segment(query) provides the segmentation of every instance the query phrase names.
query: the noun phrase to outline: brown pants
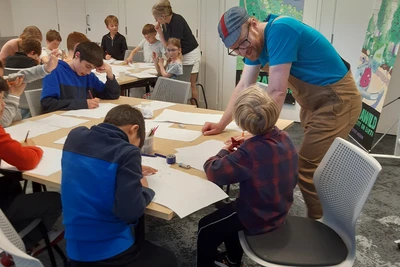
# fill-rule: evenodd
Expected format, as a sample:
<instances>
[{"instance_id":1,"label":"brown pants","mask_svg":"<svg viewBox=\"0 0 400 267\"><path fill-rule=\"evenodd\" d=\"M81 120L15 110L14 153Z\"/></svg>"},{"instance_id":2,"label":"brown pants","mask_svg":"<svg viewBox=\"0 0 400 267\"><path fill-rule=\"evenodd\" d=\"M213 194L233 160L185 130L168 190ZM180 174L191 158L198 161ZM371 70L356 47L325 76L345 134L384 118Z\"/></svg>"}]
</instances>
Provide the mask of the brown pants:
<instances>
[{"instance_id":1,"label":"brown pants","mask_svg":"<svg viewBox=\"0 0 400 267\"><path fill-rule=\"evenodd\" d=\"M345 77L333 84L322 86L318 86L306 83L292 76L289 79L293 91L293 95L301 107L300 119L304 132L304 139L299 151L299 179L298 184L303 196L308 209L308 217L315 219L321 218L323 214L322 208L313 181L313 176L316 169L335 138L338 137L346 138L357 120L361 111L362 101L350 70Z\"/></svg>"}]
</instances>

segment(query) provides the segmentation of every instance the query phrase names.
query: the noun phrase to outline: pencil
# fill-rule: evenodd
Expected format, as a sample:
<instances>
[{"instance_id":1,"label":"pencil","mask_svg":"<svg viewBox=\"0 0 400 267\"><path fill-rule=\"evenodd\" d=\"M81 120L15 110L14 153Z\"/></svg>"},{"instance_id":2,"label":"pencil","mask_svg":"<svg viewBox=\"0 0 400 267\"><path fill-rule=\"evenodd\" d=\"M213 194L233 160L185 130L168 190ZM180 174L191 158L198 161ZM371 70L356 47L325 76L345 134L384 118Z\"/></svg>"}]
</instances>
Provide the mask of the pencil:
<instances>
[{"instance_id":1,"label":"pencil","mask_svg":"<svg viewBox=\"0 0 400 267\"><path fill-rule=\"evenodd\" d=\"M240 136L244 137L244 131L242 131L242 135Z\"/></svg>"},{"instance_id":2,"label":"pencil","mask_svg":"<svg viewBox=\"0 0 400 267\"><path fill-rule=\"evenodd\" d=\"M91 99L93 99L93 96L90 90L88 90L90 98Z\"/></svg>"},{"instance_id":3,"label":"pencil","mask_svg":"<svg viewBox=\"0 0 400 267\"><path fill-rule=\"evenodd\" d=\"M29 134L30 131L28 129L24 142L26 143L28 138Z\"/></svg>"}]
</instances>

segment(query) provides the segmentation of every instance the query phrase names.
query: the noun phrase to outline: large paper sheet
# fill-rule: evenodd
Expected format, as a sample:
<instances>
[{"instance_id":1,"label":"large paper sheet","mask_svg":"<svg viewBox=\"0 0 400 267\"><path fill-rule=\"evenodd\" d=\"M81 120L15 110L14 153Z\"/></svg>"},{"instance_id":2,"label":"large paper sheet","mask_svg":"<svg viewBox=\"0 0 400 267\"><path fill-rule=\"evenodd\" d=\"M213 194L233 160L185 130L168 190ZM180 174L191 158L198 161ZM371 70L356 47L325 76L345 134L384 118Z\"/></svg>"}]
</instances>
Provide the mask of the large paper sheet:
<instances>
[{"instance_id":1,"label":"large paper sheet","mask_svg":"<svg viewBox=\"0 0 400 267\"><path fill-rule=\"evenodd\" d=\"M40 147L43 151L43 156L41 160L36 168L32 170L26 171L32 174L44 176L49 176L56 172L60 171L61 170L61 166L62 150L40 146L37 147ZM15 167L7 163L3 160L1 162L1 168L4 169L17 170Z\"/></svg>"},{"instance_id":2,"label":"large paper sheet","mask_svg":"<svg viewBox=\"0 0 400 267\"><path fill-rule=\"evenodd\" d=\"M202 135L202 132L198 131L175 128L159 127L155 133L155 137L160 138L173 140L180 141L190 142L195 140Z\"/></svg>"},{"instance_id":3,"label":"large paper sheet","mask_svg":"<svg viewBox=\"0 0 400 267\"><path fill-rule=\"evenodd\" d=\"M53 126L44 124L34 121L27 121L16 125L5 128L5 131L10 134L11 138L18 141L24 141L27 133L29 131L29 138L35 137L44 134L60 129L60 128Z\"/></svg>"},{"instance_id":4,"label":"large paper sheet","mask_svg":"<svg viewBox=\"0 0 400 267\"><path fill-rule=\"evenodd\" d=\"M148 108L152 110L154 112L155 110L162 109L172 106L177 105L174 103L158 101L146 101L142 102L144 103L149 107L145 107ZM139 104L134 106L139 109L143 108L142 107L142 104Z\"/></svg>"},{"instance_id":5,"label":"large paper sheet","mask_svg":"<svg viewBox=\"0 0 400 267\"><path fill-rule=\"evenodd\" d=\"M191 165L191 167L200 170L204 170L203 166L206 160L212 156L216 155L220 151L224 145L224 142L215 140L209 140L195 146L186 147L182 148L177 148L178 153L174 154L176 155L177 162L180 162Z\"/></svg>"},{"instance_id":6,"label":"large paper sheet","mask_svg":"<svg viewBox=\"0 0 400 267\"><path fill-rule=\"evenodd\" d=\"M205 179L200 178L172 168L167 164L164 158L159 158L143 157L142 164L156 168L159 171L155 174L147 177L149 187L156 192L153 202L166 206L172 210L181 218L187 216L196 211L228 197L224 191L215 184Z\"/></svg>"},{"instance_id":7,"label":"large paper sheet","mask_svg":"<svg viewBox=\"0 0 400 267\"><path fill-rule=\"evenodd\" d=\"M56 144L60 144L64 145L67 138L67 136L64 137L59 139L54 142Z\"/></svg>"},{"instance_id":8,"label":"large paper sheet","mask_svg":"<svg viewBox=\"0 0 400 267\"><path fill-rule=\"evenodd\" d=\"M74 118L53 114L53 115L47 117L36 121L36 122L47 125L55 126L61 128L70 128L86 122L89 120Z\"/></svg>"},{"instance_id":9,"label":"large paper sheet","mask_svg":"<svg viewBox=\"0 0 400 267\"><path fill-rule=\"evenodd\" d=\"M110 103L109 103L100 103L99 107L94 109L86 109L72 110L65 112L60 115L65 116L69 116L84 117L98 119L100 118L104 118L108 112L109 111L114 107L118 105Z\"/></svg>"},{"instance_id":10,"label":"large paper sheet","mask_svg":"<svg viewBox=\"0 0 400 267\"><path fill-rule=\"evenodd\" d=\"M204 114L196 113L182 112L173 110L165 109L159 116L154 119L156 121L167 121L195 125L204 125L206 121L215 123L219 122L222 117L222 114ZM236 124L235 122L231 122L226 128L238 131L242 131Z\"/></svg>"},{"instance_id":11,"label":"large paper sheet","mask_svg":"<svg viewBox=\"0 0 400 267\"><path fill-rule=\"evenodd\" d=\"M125 74L128 76L129 76L137 78L155 78L158 76L149 73L147 72L131 73L130 72Z\"/></svg>"}]
</instances>

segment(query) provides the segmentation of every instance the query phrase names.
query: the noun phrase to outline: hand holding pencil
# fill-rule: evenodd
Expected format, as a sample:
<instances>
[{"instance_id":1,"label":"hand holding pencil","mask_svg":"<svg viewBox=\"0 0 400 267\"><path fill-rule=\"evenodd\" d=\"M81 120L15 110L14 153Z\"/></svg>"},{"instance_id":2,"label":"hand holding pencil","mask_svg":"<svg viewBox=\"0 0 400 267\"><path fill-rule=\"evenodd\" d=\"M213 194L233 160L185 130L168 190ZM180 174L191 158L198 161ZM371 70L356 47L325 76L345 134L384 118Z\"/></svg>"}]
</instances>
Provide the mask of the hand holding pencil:
<instances>
[{"instance_id":1,"label":"hand holding pencil","mask_svg":"<svg viewBox=\"0 0 400 267\"><path fill-rule=\"evenodd\" d=\"M100 99L98 98L93 98L93 95L90 90L88 90L88 94L90 98L91 99L87 99L87 104L89 109L93 109L99 107Z\"/></svg>"}]
</instances>

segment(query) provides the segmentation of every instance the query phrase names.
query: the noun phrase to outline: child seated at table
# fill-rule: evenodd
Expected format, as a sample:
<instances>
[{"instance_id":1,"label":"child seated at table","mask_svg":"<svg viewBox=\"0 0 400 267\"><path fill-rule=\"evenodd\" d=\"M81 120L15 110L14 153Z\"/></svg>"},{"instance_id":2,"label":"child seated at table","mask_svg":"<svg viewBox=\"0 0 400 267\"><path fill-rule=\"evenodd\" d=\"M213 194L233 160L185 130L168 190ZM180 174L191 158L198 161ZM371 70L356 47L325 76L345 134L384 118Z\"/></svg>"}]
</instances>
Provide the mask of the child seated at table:
<instances>
[{"instance_id":1,"label":"child seated at table","mask_svg":"<svg viewBox=\"0 0 400 267\"><path fill-rule=\"evenodd\" d=\"M20 50L13 55L7 56L5 66L7 68L27 68L32 67L38 65L41 53L42 48L41 47L41 43L36 39L32 38L22 39Z\"/></svg>"},{"instance_id":2,"label":"child seated at table","mask_svg":"<svg viewBox=\"0 0 400 267\"><path fill-rule=\"evenodd\" d=\"M279 107L265 91L255 86L250 86L239 94L233 108L233 116L239 127L253 135L239 145L234 142L224 146L220 152L206 161L204 167L208 179L220 186L229 184L240 183L239 196L235 201L230 203L201 219L198 226L197 255L197 267L224 266L240 266L243 252L238 237L238 232L242 230L254 235L271 231L281 226L284 222L289 209L293 201L293 190L296 185L298 176L298 154L296 148L286 132L279 130L275 125L279 115ZM225 242L226 252L218 254L217 247Z\"/></svg>"},{"instance_id":3,"label":"child seated at table","mask_svg":"<svg viewBox=\"0 0 400 267\"><path fill-rule=\"evenodd\" d=\"M125 51L128 49L126 39L123 35L118 32L119 21L117 17L113 15L108 15L104 21L109 32L109 33L103 36L101 44L101 48L103 49L103 58L107 60L112 59L120 60L124 60Z\"/></svg>"},{"instance_id":4,"label":"child seated at table","mask_svg":"<svg viewBox=\"0 0 400 267\"><path fill-rule=\"evenodd\" d=\"M90 41L86 36L85 34L79 32L73 31L75 32L70 33L67 38L67 48L68 52L67 56L64 60L65 62L69 62L73 60L75 50L78 44L84 42Z\"/></svg>"},{"instance_id":5,"label":"child seated at table","mask_svg":"<svg viewBox=\"0 0 400 267\"><path fill-rule=\"evenodd\" d=\"M46 47L42 47L42 52L40 56L42 63L47 63L49 59L49 56L53 53L60 59L62 59L63 53L59 48L60 42L61 44L62 39L61 35L55 30L49 30L46 34L46 43L47 43Z\"/></svg>"},{"instance_id":6,"label":"child seated at table","mask_svg":"<svg viewBox=\"0 0 400 267\"><path fill-rule=\"evenodd\" d=\"M181 44L179 39L175 38L168 38L166 49L167 53L167 61L164 66L164 59L157 56L153 51L153 61L156 67L158 74L164 77L171 78L175 78L178 76L183 74L183 66L181 58L182 58L181 48Z\"/></svg>"},{"instance_id":7,"label":"child seated at table","mask_svg":"<svg viewBox=\"0 0 400 267\"><path fill-rule=\"evenodd\" d=\"M22 179L22 174L18 171L12 171L0 169L0 208L4 213L17 232L21 231L36 219L41 219L47 230L51 229L58 218L61 214L61 201L59 192L42 192L38 193L24 194L20 182ZM22 143L12 139L2 126L0 126L0 161L4 161L22 171L34 169L39 163L42 157L43 153L42 149L35 146L35 143L30 139ZM42 238L41 232L36 228L23 238L27 250L31 250ZM5 106L4 98L9 89L7 82L0 75L0 117L2 117Z\"/></svg>"},{"instance_id":8,"label":"child seated at table","mask_svg":"<svg viewBox=\"0 0 400 267\"><path fill-rule=\"evenodd\" d=\"M71 267L77 267L94 266L98 267L113 266L145 266L174 267L178 266L174 255L170 252L147 241L138 239L144 229L135 229L135 234L132 234L131 227L135 225L144 214L145 208L152 200L155 194L153 190L149 188L147 180L142 173L146 170L141 166L141 151L145 138L145 125L142 113L137 109L129 105L119 105L108 112L103 123L93 126L89 129L84 126L73 129L68 135L63 149L61 190L65 231L65 238L67 242L67 253L71 261Z\"/></svg>"},{"instance_id":9,"label":"child seated at table","mask_svg":"<svg viewBox=\"0 0 400 267\"><path fill-rule=\"evenodd\" d=\"M144 62L149 63L153 62L152 56L154 51L155 55L160 58L163 57L164 53L165 53L165 49L162 43L162 42L157 39L156 38L157 33L153 24L147 24L143 26L142 33L144 37L144 38L139 44L137 47L132 50L130 54L126 59L125 61L128 63L132 63L134 55L141 50L143 51L144 58Z\"/></svg>"},{"instance_id":10,"label":"child seated at table","mask_svg":"<svg viewBox=\"0 0 400 267\"><path fill-rule=\"evenodd\" d=\"M108 64L104 63L102 58L103 52L101 48L95 42L82 42L76 48L74 58L69 62L59 61L57 68L53 70L51 74L47 76L43 79L43 88L41 98L41 104L44 112L50 112L60 110L92 109L98 107L100 99L118 99L120 95L120 87L114 76L111 68ZM106 73L107 80L105 84L91 71L94 69L100 73Z\"/></svg>"}]
</instances>

